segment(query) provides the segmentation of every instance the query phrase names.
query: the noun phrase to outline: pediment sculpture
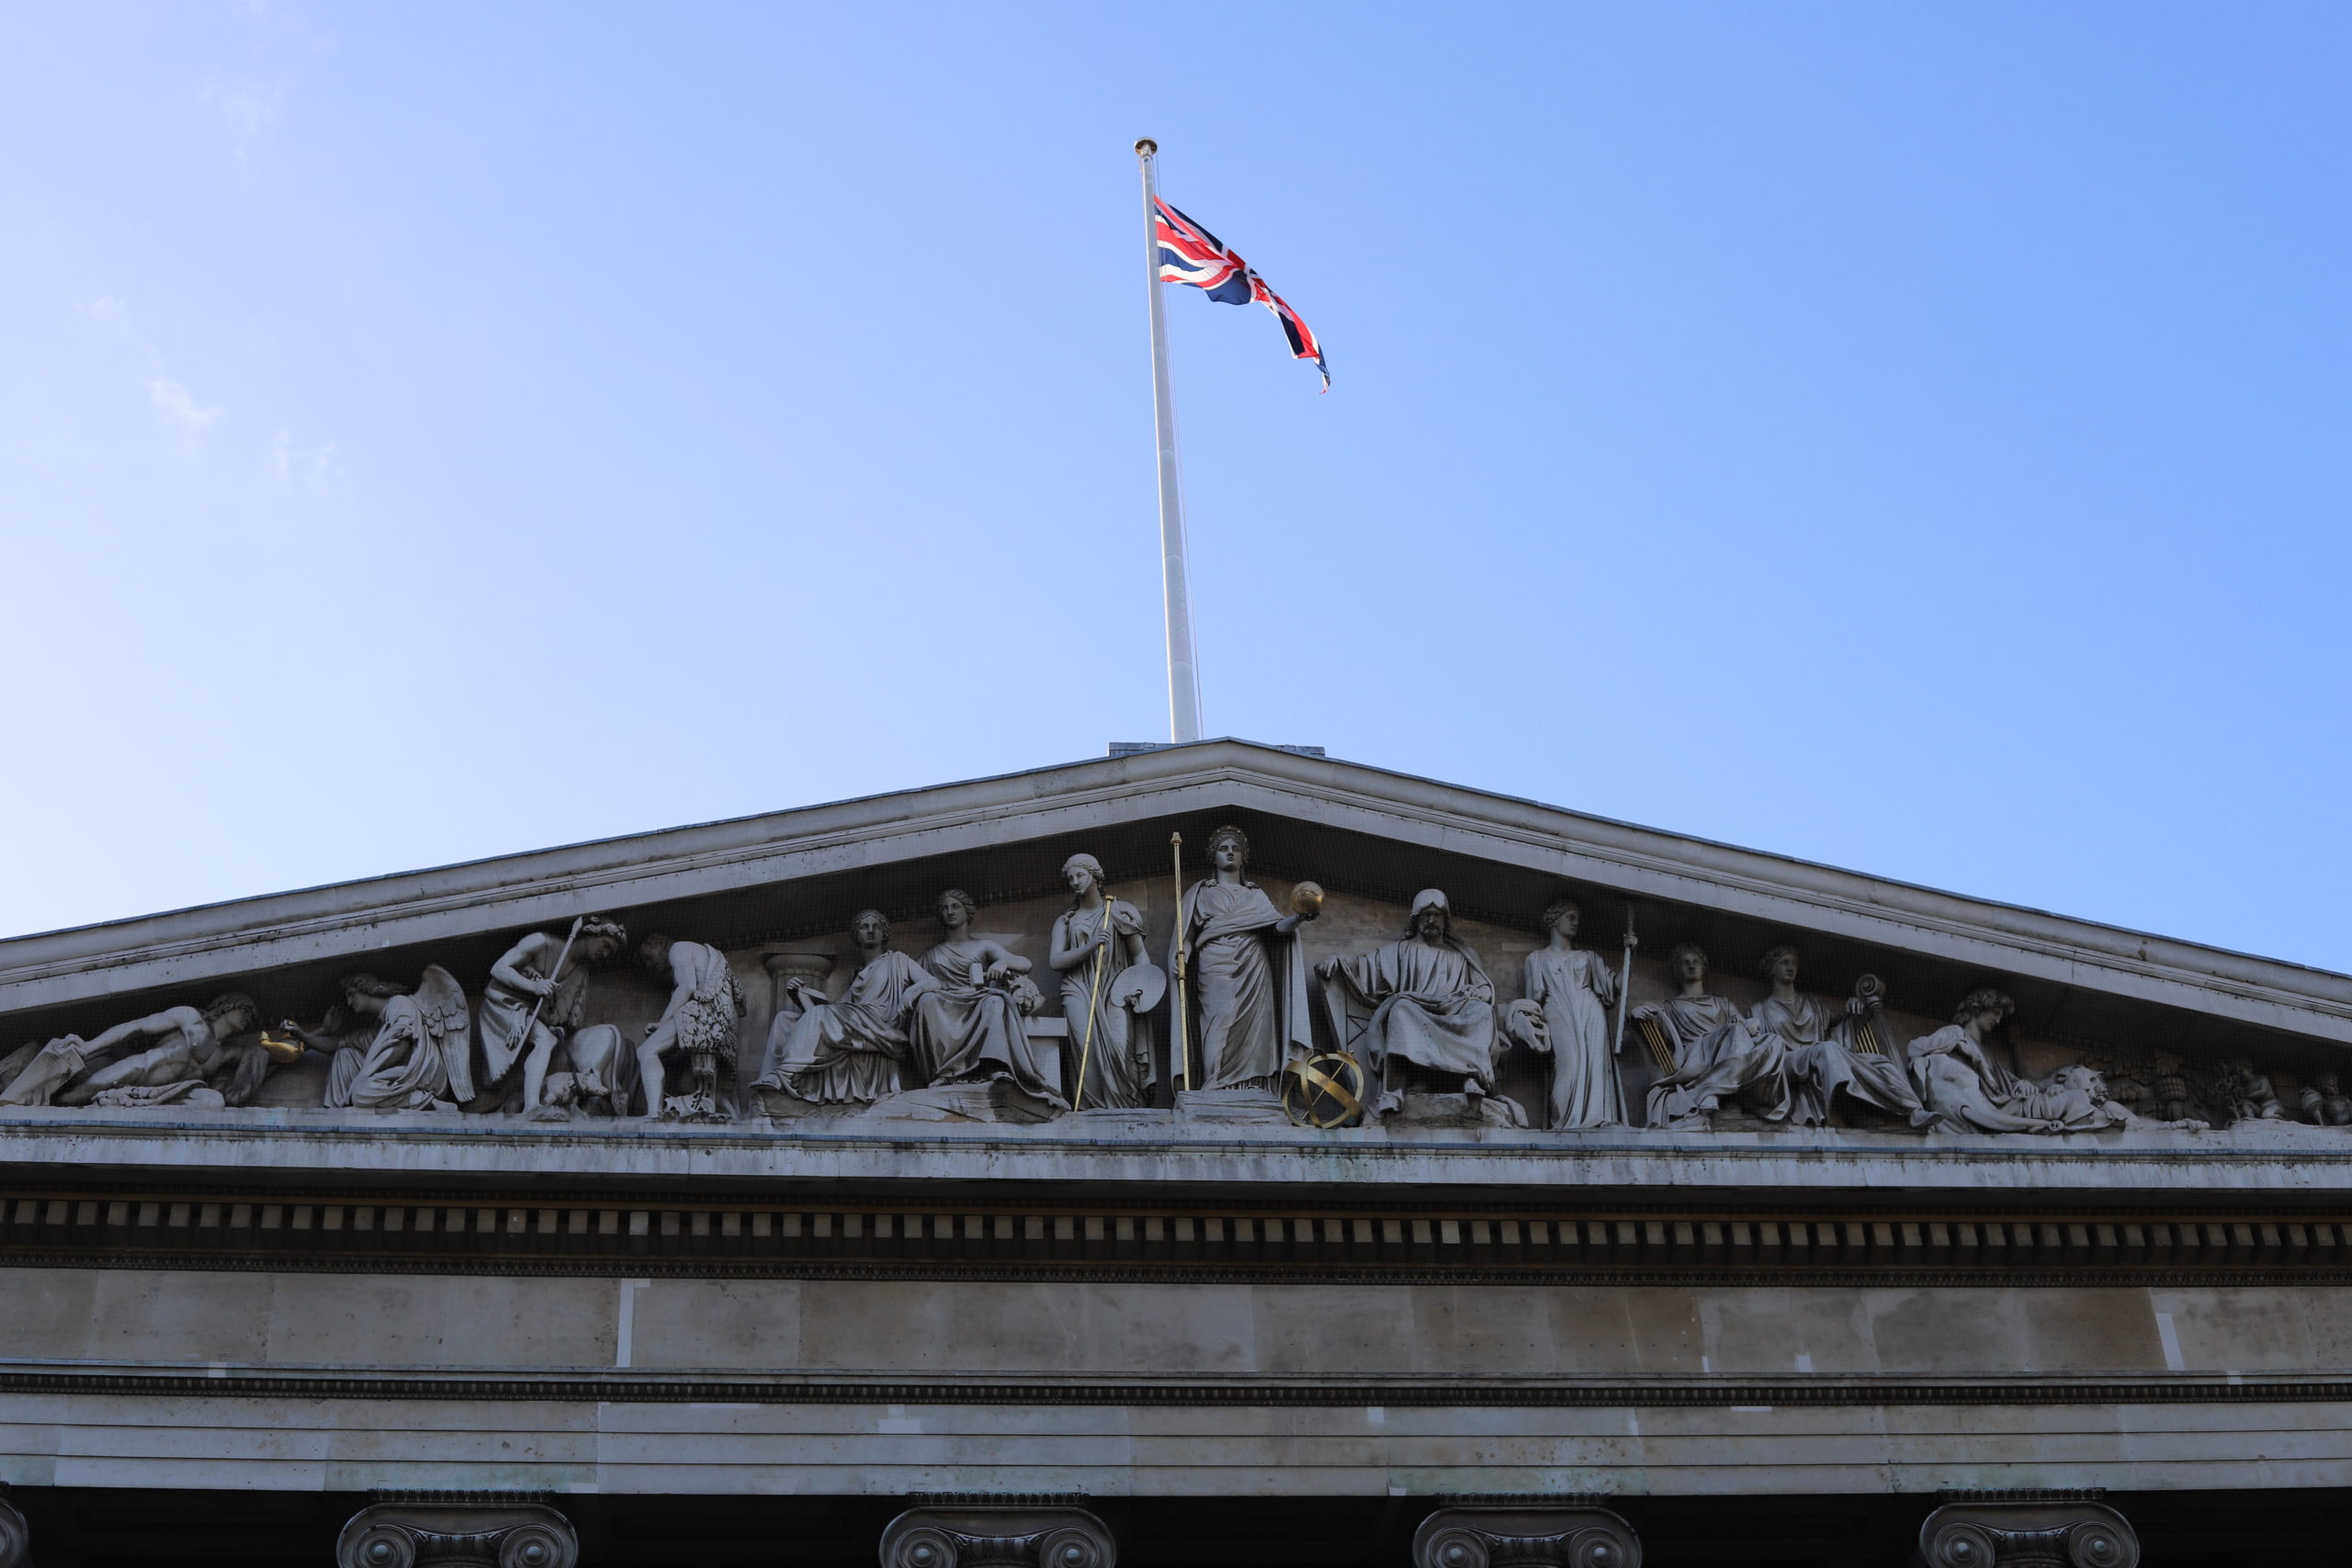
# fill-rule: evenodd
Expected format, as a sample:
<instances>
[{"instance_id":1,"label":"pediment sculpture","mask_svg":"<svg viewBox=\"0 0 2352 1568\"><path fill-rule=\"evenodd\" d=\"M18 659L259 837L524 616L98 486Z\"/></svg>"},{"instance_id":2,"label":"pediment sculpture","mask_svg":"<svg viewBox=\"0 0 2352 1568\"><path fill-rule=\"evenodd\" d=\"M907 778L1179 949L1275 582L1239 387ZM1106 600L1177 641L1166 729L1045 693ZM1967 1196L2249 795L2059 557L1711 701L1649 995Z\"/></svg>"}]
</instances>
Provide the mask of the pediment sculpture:
<instances>
[{"instance_id":1,"label":"pediment sculpture","mask_svg":"<svg viewBox=\"0 0 2352 1568\"><path fill-rule=\"evenodd\" d=\"M425 963L414 980L349 972L325 1017L255 1032L264 1011L243 989L147 1013L94 1034L24 1043L0 1058L0 1109L289 1106L269 1075L307 1057L319 1109L560 1121L767 1119L780 1134L811 1114L1046 1122L1069 1114L1170 1111L1283 1122L1276 1087L1295 1063L1343 1059L1363 1073L1363 1100L1342 1122L1570 1135L1792 1128L1845 1134L2054 1135L2252 1125L2352 1127L2352 1100L2333 1071L2286 1078L2239 1055L2200 1062L2143 1048L2043 1055L2029 1076L2003 1043L2017 1005L1996 986L1973 987L1944 1024L1905 1023L1877 976L1856 975L1841 998L1801 988L1804 961L1794 942L1776 942L1759 961L1760 995L1745 1007L1713 987L1707 951L1689 939L1638 973L1630 918L1615 957L1579 943L1582 906L1556 898L1522 924L1463 923L1443 888L1412 897L1392 940L1309 959L1308 929L1324 907L1320 886L1300 882L1289 913L1250 875L1249 836L1227 826L1209 837L1209 874L1180 886L1167 970L1154 963L1150 908L1117 892L1094 853L1069 853L1051 918L1031 903L995 935L978 929L981 900L951 887L933 901L940 936L916 953L895 947L890 917L867 908L848 922L844 963L821 952L770 953L757 1020L738 966L759 985L761 962L720 942L649 933L632 948L623 921L600 914L514 937L469 987L463 963ZM1351 930L1364 931L1377 908L1358 904Z\"/></svg>"}]
</instances>

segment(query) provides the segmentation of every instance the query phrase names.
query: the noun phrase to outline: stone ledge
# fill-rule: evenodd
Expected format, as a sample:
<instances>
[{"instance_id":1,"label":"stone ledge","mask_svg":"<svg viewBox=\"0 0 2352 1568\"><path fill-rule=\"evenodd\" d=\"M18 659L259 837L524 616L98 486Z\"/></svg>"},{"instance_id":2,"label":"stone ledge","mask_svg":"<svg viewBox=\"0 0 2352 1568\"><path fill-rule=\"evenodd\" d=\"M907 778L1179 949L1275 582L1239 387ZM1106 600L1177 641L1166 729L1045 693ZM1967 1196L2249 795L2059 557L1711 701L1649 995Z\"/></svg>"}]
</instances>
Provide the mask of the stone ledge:
<instances>
[{"instance_id":1,"label":"stone ledge","mask_svg":"<svg viewBox=\"0 0 2352 1568\"><path fill-rule=\"evenodd\" d=\"M1773 1409L1919 1406L2039 1406L2352 1404L2352 1376L2318 1377L1949 1378L1842 1376L1777 1380L1465 1378L1204 1378L927 1376L922 1378L719 1376L576 1370L456 1376L441 1371L254 1371L213 1365L187 1371L150 1366L0 1366L0 1393L33 1396L492 1401L538 1403L956 1406L1001 1405L1272 1408L1731 1408L1760 1414Z\"/></svg>"},{"instance_id":2,"label":"stone ledge","mask_svg":"<svg viewBox=\"0 0 2352 1568\"><path fill-rule=\"evenodd\" d=\"M16 1108L0 1113L0 1169L115 1168L133 1177L227 1170L287 1179L418 1178L459 1184L485 1179L553 1179L572 1183L692 1180L773 1190L806 1183L1036 1183L1339 1191L1367 1187L1524 1189L1531 1197L1569 1189L1890 1190L2035 1193L2352 1194L2352 1132L2283 1122L2217 1133L2132 1131L2061 1136L1872 1133L1819 1128L1750 1133L1546 1132L1496 1128L1310 1130L1252 1126L1246 1135L1174 1112L1132 1113L1077 1131L1068 1117L1033 1126L929 1123L818 1130L760 1120L716 1126L648 1122L537 1123L426 1112L385 1114L289 1109L115 1111Z\"/></svg>"}]
</instances>

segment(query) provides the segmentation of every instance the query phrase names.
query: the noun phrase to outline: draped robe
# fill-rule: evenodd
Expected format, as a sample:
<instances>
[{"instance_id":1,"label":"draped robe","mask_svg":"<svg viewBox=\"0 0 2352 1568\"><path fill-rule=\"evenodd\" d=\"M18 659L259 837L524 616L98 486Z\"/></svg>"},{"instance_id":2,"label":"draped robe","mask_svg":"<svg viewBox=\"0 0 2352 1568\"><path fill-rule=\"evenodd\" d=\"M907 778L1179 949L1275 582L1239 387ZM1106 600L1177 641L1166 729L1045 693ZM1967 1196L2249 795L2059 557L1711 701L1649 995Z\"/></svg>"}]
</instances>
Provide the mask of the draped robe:
<instances>
[{"instance_id":1,"label":"draped robe","mask_svg":"<svg viewBox=\"0 0 2352 1568\"><path fill-rule=\"evenodd\" d=\"M1626 1119L1623 1094L1613 1059L1607 1010L1617 998L1617 977L1599 953L1579 949L1558 951L1546 946L1530 953L1524 963L1524 994L1542 1010L1553 1063L1550 1126L1556 1129L1623 1124Z\"/></svg>"},{"instance_id":2,"label":"draped robe","mask_svg":"<svg viewBox=\"0 0 2352 1568\"><path fill-rule=\"evenodd\" d=\"M1067 1104L1057 1089L1046 1083L1028 1042L1023 1012L1013 990L1004 986L974 983L971 971L978 957L979 944L948 942L931 949L921 962L938 985L917 998L910 1038L910 1059L924 1085L940 1085L997 1077L1008 1078L1025 1093L1056 1105ZM1033 1000L1037 995L1032 985L1025 991Z\"/></svg>"},{"instance_id":3,"label":"draped robe","mask_svg":"<svg viewBox=\"0 0 2352 1568\"><path fill-rule=\"evenodd\" d=\"M773 1034L759 1087L777 1089L815 1103L871 1103L902 1089L901 1067L909 1050L908 1024L917 998L938 985L933 976L903 952L886 951L860 968L839 1001L814 1003L780 1034Z\"/></svg>"},{"instance_id":4,"label":"draped robe","mask_svg":"<svg viewBox=\"0 0 2352 1568\"><path fill-rule=\"evenodd\" d=\"M446 1099L448 1079L440 1043L430 1028L422 1003L413 995L399 995L387 998L376 1032L346 1089L345 1103L358 1109L387 1111L426 1109Z\"/></svg>"},{"instance_id":5,"label":"draped robe","mask_svg":"<svg viewBox=\"0 0 2352 1568\"><path fill-rule=\"evenodd\" d=\"M1073 1078L1084 1073L1077 1102L1087 1108L1148 1107L1156 1079L1146 1022L1112 1000L1113 982L1129 966L1125 942L1114 927L1112 942L1101 951L1099 977L1096 958L1091 956L1061 974L1061 1003L1069 1032L1065 1052L1067 1068ZM1106 899L1103 908L1091 912L1072 908L1057 919L1052 941L1064 949L1092 942L1116 908L1139 920L1135 906Z\"/></svg>"},{"instance_id":6,"label":"draped robe","mask_svg":"<svg viewBox=\"0 0 2352 1568\"><path fill-rule=\"evenodd\" d=\"M1283 918L1260 886L1248 881L1229 886L1213 879L1198 884L1191 894L1186 919L1186 971L1199 1013L1193 1046L1199 1068L1194 1089L1272 1089L1288 1056L1312 1055L1311 1025L1306 1010L1304 958L1294 934L1273 931Z\"/></svg>"},{"instance_id":7,"label":"draped robe","mask_svg":"<svg viewBox=\"0 0 2352 1568\"><path fill-rule=\"evenodd\" d=\"M1413 936L1338 962L1337 976L1360 1000L1374 1008L1365 1036L1369 1072L1380 1082L1388 1058L1398 1057L1437 1073L1473 1078L1488 1093L1496 1089L1498 1042L1493 1008L1494 987L1476 954L1464 944L1449 937L1437 946Z\"/></svg>"},{"instance_id":8,"label":"draped robe","mask_svg":"<svg viewBox=\"0 0 2352 1568\"><path fill-rule=\"evenodd\" d=\"M1991 1132L2056 1132L2096 1131L2128 1121L2121 1108L2091 1099L2081 1087L2066 1083L2064 1070L2052 1082L2037 1083L2022 1079L1990 1056L1961 1024L1951 1024L1910 1043L1905 1051L1927 1107L1951 1126Z\"/></svg>"},{"instance_id":9,"label":"draped robe","mask_svg":"<svg viewBox=\"0 0 2352 1568\"><path fill-rule=\"evenodd\" d=\"M1839 1091L1876 1109L1905 1117L1914 1127L1933 1122L1936 1114L1925 1109L1901 1061L1855 1047L1851 1016L1810 994L1799 993L1792 1006L1768 996L1751 1014L1751 1024L1758 1032L1777 1034L1788 1048L1792 1101L1791 1122L1795 1125L1826 1124L1834 1098Z\"/></svg>"},{"instance_id":10,"label":"draped robe","mask_svg":"<svg viewBox=\"0 0 2352 1568\"><path fill-rule=\"evenodd\" d=\"M1701 1125L1727 1095L1750 1088L1760 1089L1767 1100L1766 1120L1784 1121L1792 1108L1785 1044L1777 1034L1758 1034L1726 998L1706 995L1693 998L1678 996L1643 1010L1656 1019L1673 1047L1678 1069L1650 1085L1647 1097L1647 1124L1656 1127Z\"/></svg>"}]
</instances>

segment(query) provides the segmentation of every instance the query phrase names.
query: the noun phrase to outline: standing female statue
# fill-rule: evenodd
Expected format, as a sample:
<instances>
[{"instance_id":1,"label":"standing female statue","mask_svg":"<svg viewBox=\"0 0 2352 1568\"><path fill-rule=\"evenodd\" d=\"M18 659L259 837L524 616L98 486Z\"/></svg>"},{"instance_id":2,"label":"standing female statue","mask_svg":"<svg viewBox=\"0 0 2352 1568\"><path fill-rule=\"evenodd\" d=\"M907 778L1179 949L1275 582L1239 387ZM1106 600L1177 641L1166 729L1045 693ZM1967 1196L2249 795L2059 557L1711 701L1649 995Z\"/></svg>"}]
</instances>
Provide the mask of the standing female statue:
<instances>
[{"instance_id":1,"label":"standing female statue","mask_svg":"<svg viewBox=\"0 0 2352 1568\"><path fill-rule=\"evenodd\" d=\"M1523 965L1524 997L1542 1011L1544 1039L1553 1057L1550 1126L1556 1129L1619 1125L1626 1121L1623 1090L1612 1058L1608 1010L1618 999L1617 977L1599 953L1574 947L1582 912L1576 902L1562 899L1546 908L1541 919L1549 945L1528 954Z\"/></svg>"},{"instance_id":2,"label":"standing female statue","mask_svg":"<svg viewBox=\"0 0 2352 1568\"><path fill-rule=\"evenodd\" d=\"M1192 888L1183 915L1185 966L1198 1007L1196 1043L1200 1070L1193 1087L1201 1089L1250 1089L1272 1091L1287 1056L1313 1055L1311 1022L1306 1004L1306 965L1294 932L1313 913L1281 914L1258 885L1246 879L1250 843L1240 829L1227 825L1212 833L1207 849L1215 874Z\"/></svg>"},{"instance_id":3,"label":"standing female statue","mask_svg":"<svg viewBox=\"0 0 2352 1568\"><path fill-rule=\"evenodd\" d=\"M1121 984L1123 976L1150 968L1140 913L1133 905L1106 897L1101 863L1091 854L1078 853L1065 863L1062 874L1074 894L1073 904L1053 925L1048 964L1061 975L1061 1003L1069 1032L1064 1055L1068 1072L1081 1076L1073 1101L1081 1108L1136 1108L1149 1105L1156 1077L1146 1015L1165 988L1157 972Z\"/></svg>"},{"instance_id":4,"label":"standing female statue","mask_svg":"<svg viewBox=\"0 0 2352 1568\"><path fill-rule=\"evenodd\" d=\"M1002 1079L1030 1095L1059 1107L1066 1104L1058 1091L1045 1082L1030 1049L1023 1021L1043 1000L1028 976L1032 962L970 931L976 900L958 888L941 894L935 908L947 938L924 954L921 964L940 984L917 998L910 1032L910 1057L923 1086Z\"/></svg>"}]
</instances>

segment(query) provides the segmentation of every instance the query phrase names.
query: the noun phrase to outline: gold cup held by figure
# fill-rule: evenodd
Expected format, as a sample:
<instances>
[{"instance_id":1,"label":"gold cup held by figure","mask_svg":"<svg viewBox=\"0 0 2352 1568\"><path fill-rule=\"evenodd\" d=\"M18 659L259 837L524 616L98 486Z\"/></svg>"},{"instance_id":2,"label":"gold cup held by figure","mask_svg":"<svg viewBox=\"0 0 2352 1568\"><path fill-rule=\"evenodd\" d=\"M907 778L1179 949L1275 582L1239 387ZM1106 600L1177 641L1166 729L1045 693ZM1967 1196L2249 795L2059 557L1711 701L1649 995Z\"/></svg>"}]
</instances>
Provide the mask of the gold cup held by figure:
<instances>
[{"instance_id":1,"label":"gold cup held by figure","mask_svg":"<svg viewBox=\"0 0 2352 1568\"><path fill-rule=\"evenodd\" d=\"M307 1049L305 1043L299 1039L283 1037L264 1030L260 1035L260 1045L270 1059L280 1065L289 1065L300 1059Z\"/></svg>"}]
</instances>

